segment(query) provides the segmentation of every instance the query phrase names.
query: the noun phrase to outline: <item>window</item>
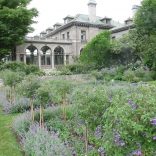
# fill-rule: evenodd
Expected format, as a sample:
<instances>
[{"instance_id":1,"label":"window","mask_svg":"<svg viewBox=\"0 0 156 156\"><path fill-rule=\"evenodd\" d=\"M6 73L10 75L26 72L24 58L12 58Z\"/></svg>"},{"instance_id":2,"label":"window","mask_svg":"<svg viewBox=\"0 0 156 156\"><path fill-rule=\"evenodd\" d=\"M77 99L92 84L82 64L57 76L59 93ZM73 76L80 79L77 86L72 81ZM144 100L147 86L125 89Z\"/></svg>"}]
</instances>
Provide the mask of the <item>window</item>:
<instances>
[{"instance_id":1,"label":"window","mask_svg":"<svg viewBox=\"0 0 156 156\"><path fill-rule=\"evenodd\" d=\"M86 40L86 31L81 31L81 40Z\"/></svg>"},{"instance_id":2,"label":"window","mask_svg":"<svg viewBox=\"0 0 156 156\"><path fill-rule=\"evenodd\" d=\"M62 34L62 39L65 39L65 34Z\"/></svg>"},{"instance_id":3,"label":"window","mask_svg":"<svg viewBox=\"0 0 156 156\"><path fill-rule=\"evenodd\" d=\"M70 39L70 36L68 31L67 34L67 39Z\"/></svg>"}]
</instances>

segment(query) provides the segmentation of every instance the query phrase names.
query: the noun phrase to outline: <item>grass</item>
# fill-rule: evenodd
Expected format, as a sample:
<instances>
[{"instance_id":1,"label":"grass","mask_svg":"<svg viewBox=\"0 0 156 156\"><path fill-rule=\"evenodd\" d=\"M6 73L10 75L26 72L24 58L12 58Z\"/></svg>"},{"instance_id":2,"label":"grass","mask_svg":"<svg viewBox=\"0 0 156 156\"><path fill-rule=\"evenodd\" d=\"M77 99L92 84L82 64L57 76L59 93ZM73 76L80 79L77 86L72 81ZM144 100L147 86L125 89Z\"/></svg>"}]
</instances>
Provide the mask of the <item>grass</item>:
<instances>
[{"instance_id":1,"label":"grass","mask_svg":"<svg viewBox=\"0 0 156 156\"><path fill-rule=\"evenodd\" d=\"M21 148L17 142L14 135L13 134L10 128L12 125L13 121L13 117L17 116L17 114L15 115L4 115L2 112L1 106L0 108L0 156L22 156Z\"/></svg>"}]
</instances>

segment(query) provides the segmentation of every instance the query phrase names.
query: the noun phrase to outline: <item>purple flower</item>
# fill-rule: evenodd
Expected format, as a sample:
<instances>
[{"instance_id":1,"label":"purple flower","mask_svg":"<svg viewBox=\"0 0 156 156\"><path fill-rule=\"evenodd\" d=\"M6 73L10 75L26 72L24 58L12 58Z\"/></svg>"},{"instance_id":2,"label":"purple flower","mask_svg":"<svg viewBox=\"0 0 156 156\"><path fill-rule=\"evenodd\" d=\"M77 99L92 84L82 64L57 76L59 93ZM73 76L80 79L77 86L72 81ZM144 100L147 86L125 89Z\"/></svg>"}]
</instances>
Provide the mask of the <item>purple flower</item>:
<instances>
[{"instance_id":1,"label":"purple flower","mask_svg":"<svg viewBox=\"0 0 156 156\"><path fill-rule=\"evenodd\" d=\"M104 155L104 150L101 146L98 150L98 151L100 154L100 156L104 156L105 154Z\"/></svg>"},{"instance_id":2,"label":"purple flower","mask_svg":"<svg viewBox=\"0 0 156 156\"><path fill-rule=\"evenodd\" d=\"M97 125L99 126L97 127L95 133L93 133L97 136L101 136L102 132L101 134L101 125Z\"/></svg>"},{"instance_id":3,"label":"purple flower","mask_svg":"<svg viewBox=\"0 0 156 156\"><path fill-rule=\"evenodd\" d=\"M156 117L150 120L150 121L152 125L156 126Z\"/></svg>"},{"instance_id":4,"label":"purple flower","mask_svg":"<svg viewBox=\"0 0 156 156\"><path fill-rule=\"evenodd\" d=\"M76 156L77 154L75 150L73 150L72 153L73 156Z\"/></svg>"},{"instance_id":5,"label":"purple flower","mask_svg":"<svg viewBox=\"0 0 156 156\"><path fill-rule=\"evenodd\" d=\"M88 121L85 121L86 126L88 123Z\"/></svg>"},{"instance_id":6,"label":"purple flower","mask_svg":"<svg viewBox=\"0 0 156 156\"><path fill-rule=\"evenodd\" d=\"M137 155L137 156L142 154L140 150L135 150L137 151L133 151L132 154L133 155Z\"/></svg>"},{"instance_id":7,"label":"purple flower","mask_svg":"<svg viewBox=\"0 0 156 156\"><path fill-rule=\"evenodd\" d=\"M155 137L154 135L153 140L156 140L156 136Z\"/></svg>"},{"instance_id":8,"label":"purple flower","mask_svg":"<svg viewBox=\"0 0 156 156\"><path fill-rule=\"evenodd\" d=\"M137 145L140 150L141 148L141 144L138 142L136 142Z\"/></svg>"},{"instance_id":9,"label":"purple flower","mask_svg":"<svg viewBox=\"0 0 156 156\"><path fill-rule=\"evenodd\" d=\"M96 118L98 117L94 117L94 120L98 119Z\"/></svg>"},{"instance_id":10,"label":"purple flower","mask_svg":"<svg viewBox=\"0 0 156 156\"><path fill-rule=\"evenodd\" d=\"M109 99L110 103L113 99L111 96Z\"/></svg>"},{"instance_id":11,"label":"purple flower","mask_svg":"<svg viewBox=\"0 0 156 156\"><path fill-rule=\"evenodd\" d=\"M115 143L119 142L120 136L119 134L115 134L114 137L114 142L117 142Z\"/></svg>"},{"instance_id":12,"label":"purple flower","mask_svg":"<svg viewBox=\"0 0 156 156\"><path fill-rule=\"evenodd\" d=\"M131 99L128 100L128 101L132 110L134 110L136 107L134 103L133 105L133 100Z\"/></svg>"},{"instance_id":13,"label":"purple flower","mask_svg":"<svg viewBox=\"0 0 156 156\"><path fill-rule=\"evenodd\" d=\"M125 142L123 140L119 142L120 146L125 146Z\"/></svg>"},{"instance_id":14,"label":"purple flower","mask_svg":"<svg viewBox=\"0 0 156 156\"><path fill-rule=\"evenodd\" d=\"M147 134L143 134L143 137L148 138L148 135Z\"/></svg>"}]
</instances>

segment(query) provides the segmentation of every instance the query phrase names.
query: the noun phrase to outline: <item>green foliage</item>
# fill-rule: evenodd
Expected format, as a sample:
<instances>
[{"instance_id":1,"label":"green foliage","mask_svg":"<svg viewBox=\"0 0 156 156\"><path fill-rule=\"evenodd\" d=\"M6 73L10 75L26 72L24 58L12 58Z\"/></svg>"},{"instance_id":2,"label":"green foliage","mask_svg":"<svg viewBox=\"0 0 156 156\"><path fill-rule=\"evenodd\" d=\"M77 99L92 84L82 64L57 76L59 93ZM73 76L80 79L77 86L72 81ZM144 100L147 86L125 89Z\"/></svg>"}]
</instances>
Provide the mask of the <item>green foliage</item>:
<instances>
[{"instance_id":1,"label":"green foliage","mask_svg":"<svg viewBox=\"0 0 156 156\"><path fill-rule=\"evenodd\" d=\"M0 54L2 54L1 57L4 57L5 54L8 54L8 51L12 51L12 55L14 60L15 58L15 45L18 45L24 42L26 34L33 31L34 30L31 26L31 24L36 23L33 19L34 17L38 16L38 11L34 8L28 9L27 6L31 1L32 0L15 0L9 1L1 0L0 3L0 46Z\"/></svg>"},{"instance_id":2,"label":"green foliage","mask_svg":"<svg viewBox=\"0 0 156 156\"><path fill-rule=\"evenodd\" d=\"M34 75L31 74L27 76L22 82L19 86L18 89L20 94L23 96L31 99L35 98L37 93L37 89L41 86L40 82L39 77L38 77Z\"/></svg>"},{"instance_id":3,"label":"green foliage","mask_svg":"<svg viewBox=\"0 0 156 156\"><path fill-rule=\"evenodd\" d=\"M0 66L0 71L2 71L6 69L8 69L12 71L17 71L24 72L26 75L34 73L35 74L41 76L45 75L45 72L41 71L38 66L34 65L28 65L23 62L18 62L14 61L12 62L4 63L1 65Z\"/></svg>"},{"instance_id":4,"label":"green foliage","mask_svg":"<svg viewBox=\"0 0 156 156\"><path fill-rule=\"evenodd\" d=\"M136 150L142 151L142 154L147 155L153 156L154 155L155 147L155 141L153 138L155 135L156 126L152 125L150 121L152 119L155 117L156 110L155 107L156 97L155 99L156 94L154 90L155 90L155 86L147 87L143 87L139 86L136 91L135 89L132 94L130 94L124 90L117 90L115 93L111 102L111 106L107 108L102 118L105 120L105 124L103 126L103 138L105 141L102 147L104 147L106 154L111 155L124 155L132 153L132 151L138 151ZM141 145L137 145L137 143L139 144Z\"/></svg>"},{"instance_id":5,"label":"green foliage","mask_svg":"<svg viewBox=\"0 0 156 156\"><path fill-rule=\"evenodd\" d=\"M143 0L141 3L141 5L136 14L134 22L135 22L137 33L139 33L140 36L149 35L147 36L154 35L156 34L156 26L155 28L156 23L155 16L154 16L156 13L155 6L156 8L156 1L150 0Z\"/></svg>"},{"instance_id":6,"label":"green foliage","mask_svg":"<svg viewBox=\"0 0 156 156\"><path fill-rule=\"evenodd\" d=\"M96 80L103 80L104 78L103 74L102 73L97 71L98 70L95 70L91 72L92 76L95 77Z\"/></svg>"},{"instance_id":7,"label":"green foliage","mask_svg":"<svg viewBox=\"0 0 156 156\"><path fill-rule=\"evenodd\" d=\"M1 65L0 66L0 71L7 69L14 71L21 71L25 72L25 70L26 64L23 62L18 62L14 61L12 62L4 63Z\"/></svg>"},{"instance_id":8,"label":"green foliage","mask_svg":"<svg viewBox=\"0 0 156 156\"><path fill-rule=\"evenodd\" d=\"M156 30L156 26L155 28L156 23L155 16L156 12L155 7L156 9L156 1L150 0L143 0L139 9L136 14L134 22L136 28L134 32L134 42L137 44L139 55L142 59L144 63L144 64L148 65L149 68L152 69L156 70L156 54L155 56L156 50Z\"/></svg>"},{"instance_id":9,"label":"green foliage","mask_svg":"<svg viewBox=\"0 0 156 156\"><path fill-rule=\"evenodd\" d=\"M96 68L107 67L111 65L114 61L115 58L113 56L111 52L112 48L112 44L110 40L111 32L106 30L99 34L95 37L89 42L87 44L83 49L83 51L81 55L80 54L80 59L82 62L82 63L94 66Z\"/></svg>"},{"instance_id":10,"label":"green foliage","mask_svg":"<svg viewBox=\"0 0 156 156\"><path fill-rule=\"evenodd\" d=\"M151 71L150 75L154 81L155 79L156 81L156 71Z\"/></svg>"},{"instance_id":11,"label":"green foliage","mask_svg":"<svg viewBox=\"0 0 156 156\"><path fill-rule=\"evenodd\" d=\"M11 88L16 86L16 85L22 81L25 75L23 72L15 72L8 70L4 70L2 73L2 77L4 85L7 86L11 87Z\"/></svg>"},{"instance_id":12,"label":"green foliage","mask_svg":"<svg viewBox=\"0 0 156 156\"><path fill-rule=\"evenodd\" d=\"M124 72L124 77L128 82L132 82L134 80L135 76L134 71L130 70L128 70Z\"/></svg>"},{"instance_id":13,"label":"green foliage","mask_svg":"<svg viewBox=\"0 0 156 156\"><path fill-rule=\"evenodd\" d=\"M145 76L145 70L142 68L137 68L135 71L135 76L141 79L142 78Z\"/></svg>"},{"instance_id":14,"label":"green foliage","mask_svg":"<svg viewBox=\"0 0 156 156\"><path fill-rule=\"evenodd\" d=\"M102 121L100 120L98 120L103 114L105 110L105 108L109 103L109 98L107 94L107 92L108 88L105 86L97 86L95 87L87 86L82 87L82 88L75 91L73 97L74 95L74 99L73 99L76 104L76 110L78 110L78 113L81 119L83 119L83 122L86 121L89 123L90 129L91 127L93 131ZM111 97L111 93L112 92L108 93Z\"/></svg>"},{"instance_id":15,"label":"green foliage","mask_svg":"<svg viewBox=\"0 0 156 156\"><path fill-rule=\"evenodd\" d=\"M70 81L66 79L56 79L58 80L53 80L50 82L52 85L53 90L57 91L56 92L62 96L63 96L64 92L65 94L69 94L72 90L72 85L71 81Z\"/></svg>"},{"instance_id":16,"label":"green foliage","mask_svg":"<svg viewBox=\"0 0 156 156\"><path fill-rule=\"evenodd\" d=\"M115 55L117 58L117 62L115 62L115 64L120 65L128 65L129 63L133 63L137 61L138 58L139 60L139 57L136 51L136 45L133 40L133 37L131 33L125 35L120 38L113 41L113 50L112 50Z\"/></svg>"},{"instance_id":17,"label":"green foliage","mask_svg":"<svg viewBox=\"0 0 156 156\"><path fill-rule=\"evenodd\" d=\"M37 95L36 95L41 105L44 105L50 102L51 100L51 98L49 90L47 87L42 85L41 87L37 89Z\"/></svg>"}]
</instances>

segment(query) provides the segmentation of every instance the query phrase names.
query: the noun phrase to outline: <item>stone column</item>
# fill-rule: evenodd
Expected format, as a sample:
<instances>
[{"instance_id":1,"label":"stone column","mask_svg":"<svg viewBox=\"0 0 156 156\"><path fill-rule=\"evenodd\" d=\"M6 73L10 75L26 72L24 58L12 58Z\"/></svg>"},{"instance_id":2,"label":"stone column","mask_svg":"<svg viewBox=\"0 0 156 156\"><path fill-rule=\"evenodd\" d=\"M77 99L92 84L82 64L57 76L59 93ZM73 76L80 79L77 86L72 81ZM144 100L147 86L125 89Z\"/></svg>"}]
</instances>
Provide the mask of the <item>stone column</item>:
<instances>
[{"instance_id":1,"label":"stone column","mask_svg":"<svg viewBox=\"0 0 156 156\"><path fill-rule=\"evenodd\" d=\"M24 63L26 63L26 54L24 54Z\"/></svg>"},{"instance_id":2,"label":"stone column","mask_svg":"<svg viewBox=\"0 0 156 156\"><path fill-rule=\"evenodd\" d=\"M38 54L38 63L40 70L41 68L41 56L39 52Z\"/></svg>"},{"instance_id":3,"label":"stone column","mask_svg":"<svg viewBox=\"0 0 156 156\"><path fill-rule=\"evenodd\" d=\"M54 53L51 53L51 61L52 69L55 69L54 64Z\"/></svg>"},{"instance_id":4,"label":"stone column","mask_svg":"<svg viewBox=\"0 0 156 156\"><path fill-rule=\"evenodd\" d=\"M20 61L20 54L18 52L16 55L16 60L19 61Z\"/></svg>"},{"instance_id":5,"label":"stone column","mask_svg":"<svg viewBox=\"0 0 156 156\"><path fill-rule=\"evenodd\" d=\"M64 65L66 65L66 54L64 54Z\"/></svg>"}]
</instances>

